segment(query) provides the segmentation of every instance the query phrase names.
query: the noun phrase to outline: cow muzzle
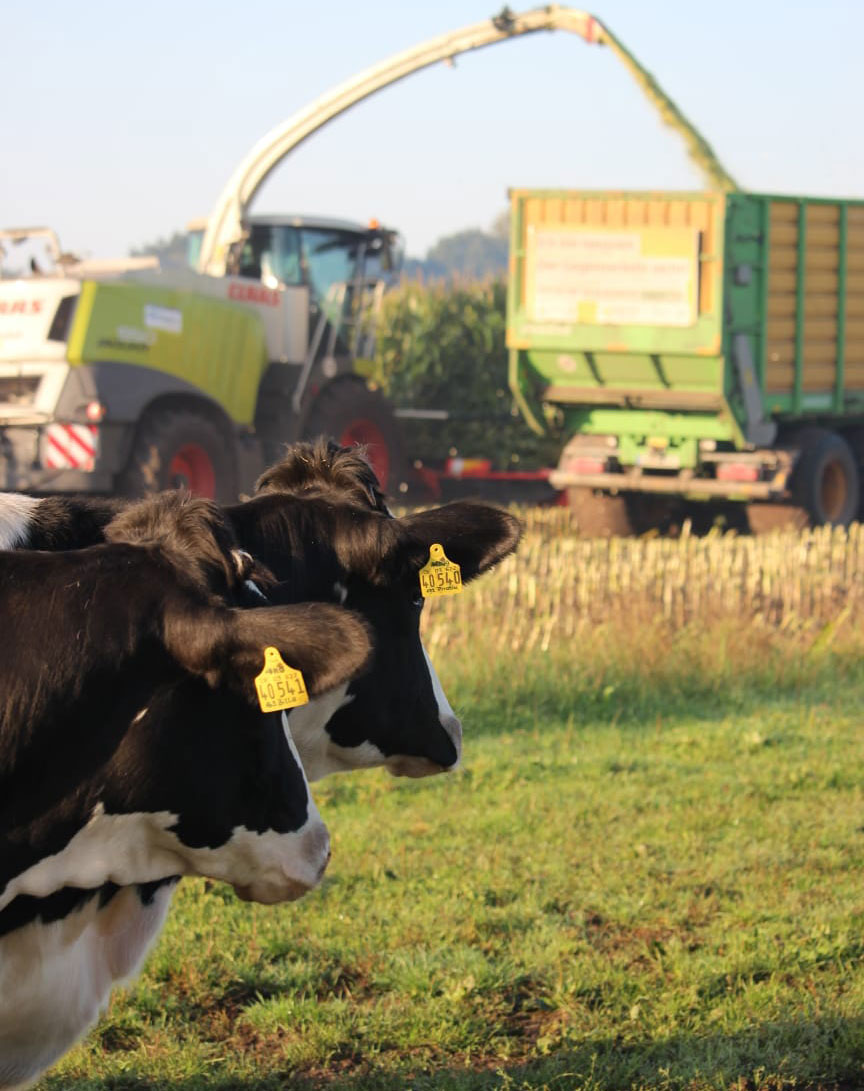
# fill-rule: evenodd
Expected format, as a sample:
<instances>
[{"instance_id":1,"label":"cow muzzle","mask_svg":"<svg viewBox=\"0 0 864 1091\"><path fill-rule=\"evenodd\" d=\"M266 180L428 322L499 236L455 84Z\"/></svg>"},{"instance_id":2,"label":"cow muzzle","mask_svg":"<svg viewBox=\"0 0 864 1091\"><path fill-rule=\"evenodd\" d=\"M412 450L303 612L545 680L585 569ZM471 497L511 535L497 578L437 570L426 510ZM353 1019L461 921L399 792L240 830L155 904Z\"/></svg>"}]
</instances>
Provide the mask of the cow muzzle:
<instances>
[{"instance_id":1,"label":"cow muzzle","mask_svg":"<svg viewBox=\"0 0 864 1091\"><path fill-rule=\"evenodd\" d=\"M424 757L409 755L394 755L386 760L386 767L392 776L413 778L417 779L446 772L448 767Z\"/></svg>"},{"instance_id":2,"label":"cow muzzle","mask_svg":"<svg viewBox=\"0 0 864 1091\"><path fill-rule=\"evenodd\" d=\"M386 766L391 775L419 778L456 770L461 763L462 735L462 725L458 718L453 715L442 715L439 722L440 734L433 740L428 741L425 755L415 755L395 754L386 759Z\"/></svg>"},{"instance_id":3,"label":"cow muzzle","mask_svg":"<svg viewBox=\"0 0 864 1091\"><path fill-rule=\"evenodd\" d=\"M318 885L323 877L331 856L329 832L323 822L319 818L294 837L290 853L278 869L268 869L253 877L249 882L232 884L234 891L241 900L269 904L298 900Z\"/></svg>"},{"instance_id":4,"label":"cow muzzle","mask_svg":"<svg viewBox=\"0 0 864 1091\"><path fill-rule=\"evenodd\" d=\"M248 902L255 902L268 905L297 900L310 891L312 887L298 881L290 879L281 884L277 884L265 882L254 882L250 884L233 886L236 895L242 900Z\"/></svg>"}]
</instances>

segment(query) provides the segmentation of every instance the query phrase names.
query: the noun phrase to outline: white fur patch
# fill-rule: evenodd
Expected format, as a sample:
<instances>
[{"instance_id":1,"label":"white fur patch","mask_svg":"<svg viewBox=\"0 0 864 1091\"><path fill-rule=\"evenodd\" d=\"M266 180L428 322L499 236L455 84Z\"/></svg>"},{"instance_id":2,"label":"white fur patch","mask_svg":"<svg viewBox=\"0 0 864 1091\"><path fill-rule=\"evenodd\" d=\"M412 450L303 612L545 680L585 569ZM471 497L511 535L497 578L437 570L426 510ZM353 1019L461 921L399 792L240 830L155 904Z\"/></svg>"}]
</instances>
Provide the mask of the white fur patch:
<instances>
[{"instance_id":1,"label":"white fur patch","mask_svg":"<svg viewBox=\"0 0 864 1091\"><path fill-rule=\"evenodd\" d=\"M136 973L164 924L174 889L174 884L158 889L150 905L143 905L134 887L121 890L102 909L96 896L62 919L49 923L34 921L0 938L0 1088L11 1088L33 1080L81 1038L105 1008L112 985Z\"/></svg>"},{"instance_id":2,"label":"white fur patch","mask_svg":"<svg viewBox=\"0 0 864 1091\"><path fill-rule=\"evenodd\" d=\"M37 498L15 493L0 493L0 550L11 550L16 548L26 541L34 510L42 500Z\"/></svg>"},{"instance_id":3,"label":"white fur patch","mask_svg":"<svg viewBox=\"0 0 864 1091\"><path fill-rule=\"evenodd\" d=\"M10 881L0 895L0 910L21 894L44 897L67 885L90 890L110 881L124 886L189 873L179 840L167 830L176 823L178 816L169 812L138 813L105 816L103 804L98 803L86 825L75 834L61 851L43 858Z\"/></svg>"},{"instance_id":4,"label":"white fur patch","mask_svg":"<svg viewBox=\"0 0 864 1091\"><path fill-rule=\"evenodd\" d=\"M378 767L386 764L387 759L383 752L371 741L367 740L355 747L343 747L331 741L327 748L327 759L330 767L328 772L349 772L356 769Z\"/></svg>"},{"instance_id":5,"label":"white fur patch","mask_svg":"<svg viewBox=\"0 0 864 1091\"><path fill-rule=\"evenodd\" d=\"M449 768L456 769L461 764L462 742L462 727L461 722L456 716L448 700L432 663L424 647L423 652L430 674L432 685L438 708L440 723L453 742L457 755L457 761Z\"/></svg>"},{"instance_id":6,"label":"white fur patch","mask_svg":"<svg viewBox=\"0 0 864 1091\"><path fill-rule=\"evenodd\" d=\"M184 844L170 828L176 824L178 816L169 812L105 815L101 804L96 807L87 825L77 832L61 852L44 858L11 880L0 896L0 910L22 893L42 898L68 885L90 890L110 881L124 887L177 875L198 875L223 881L244 889L251 899L272 902L298 897L301 888L310 889L317 885L329 856L329 837L310 794L307 821L299 830L285 833L268 830L261 834L242 827L235 828L227 842L218 848L192 848Z\"/></svg>"},{"instance_id":7,"label":"white fur patch","mask_svg":"<svg viewBox=\"0 0 864 1091\"><path fill-rule=\"evenodd\" d=\"M296 745L296 752L309 781L313 782L333 773L382 764L385 756L370 743L358 747L344 748L333 743L325 729L327 724L337 711L351 702L355 698L347 692L347 683L311 700L305 705L282 714L282 724L289 741ZM367 748L375 753L360 754Z\"/></svg>"},{"instance_id":8,"label":"white fur patch","mask_svg":"<svg viewBox=\"0 0 864 1091\"><path fill-rule=\"evenodd\" d=\"M269 601L255 582L250 579L244 580L244 582L247 589L260 600L265 604L269 605Z\"/></svg>"}]
</instances>

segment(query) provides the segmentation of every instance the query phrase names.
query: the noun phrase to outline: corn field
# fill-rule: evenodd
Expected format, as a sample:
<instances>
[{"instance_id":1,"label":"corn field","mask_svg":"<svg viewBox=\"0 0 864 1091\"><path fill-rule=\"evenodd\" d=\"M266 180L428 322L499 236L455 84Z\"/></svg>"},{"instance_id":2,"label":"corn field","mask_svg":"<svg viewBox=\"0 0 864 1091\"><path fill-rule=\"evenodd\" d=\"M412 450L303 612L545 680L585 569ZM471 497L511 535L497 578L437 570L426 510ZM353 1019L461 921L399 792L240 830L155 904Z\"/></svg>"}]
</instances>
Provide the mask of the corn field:
<instances>
[{"instance_id":1,"label":"corn field","mask_svg":"<svg viewBox=\"0 0 864 1091\"><path fill-rule=\"evenodd\" d=\"M520 550L490 575L469 586L462 595L434 601L424 613L424 639L430 648L456 644L483 625L483 644L516 653L567 641L604 622L630 627L659 622L672 629L682 629L694 621L725 618L776 629L817 628L864 615L864 526L855 524L848 530L826 528L753 537L714 533L700 539L685 532L678 538L580 539L572 513L562 507L518 512L526 524Z\"/></svg>"},{"instance_id":2,"label":"corn field","mask_svg":"<svg viewBox=\"0 0 864 1091\"><path fill-rule=\"evenodd\" d=\"M450 415L446 422L417 420L405 434L408 457L434 465L449 455L490 458L497 469L555 465L563 442L561 435L538 437L529 429L515 409L507 383L508 357L505 341L505 311L506 285L502 279L479 283L430 284L407 282L386 295L377 334L375 380L397 407L447 410Z\"/></svg>"}]
</instances>

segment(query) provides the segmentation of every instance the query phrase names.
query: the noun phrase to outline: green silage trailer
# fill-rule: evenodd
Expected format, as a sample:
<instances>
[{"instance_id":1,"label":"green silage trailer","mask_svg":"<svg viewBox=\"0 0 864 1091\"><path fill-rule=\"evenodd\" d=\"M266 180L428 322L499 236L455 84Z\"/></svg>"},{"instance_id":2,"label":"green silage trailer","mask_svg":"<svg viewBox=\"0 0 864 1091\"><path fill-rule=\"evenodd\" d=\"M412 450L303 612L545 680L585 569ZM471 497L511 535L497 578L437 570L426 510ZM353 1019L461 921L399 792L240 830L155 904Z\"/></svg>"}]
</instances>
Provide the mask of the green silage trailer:
<instances>
[{"instance_id":1,"label":"green silage trailer","mask_svg":"<svg viewBox=\"0 0 864 1091\"><path fill-rule=\"evenodd\" d=\"M642 531L685 509L712 517L720 512L759 531L781 523L847 524L859 515L864 467L864 201L761 195L738 192L611 192L514 190L512 200L511 252L507 326L511 389L528 424L538 432L559 427L567 441L551 482L565 494L589 533Z\"/></svg>"}]
</instances>

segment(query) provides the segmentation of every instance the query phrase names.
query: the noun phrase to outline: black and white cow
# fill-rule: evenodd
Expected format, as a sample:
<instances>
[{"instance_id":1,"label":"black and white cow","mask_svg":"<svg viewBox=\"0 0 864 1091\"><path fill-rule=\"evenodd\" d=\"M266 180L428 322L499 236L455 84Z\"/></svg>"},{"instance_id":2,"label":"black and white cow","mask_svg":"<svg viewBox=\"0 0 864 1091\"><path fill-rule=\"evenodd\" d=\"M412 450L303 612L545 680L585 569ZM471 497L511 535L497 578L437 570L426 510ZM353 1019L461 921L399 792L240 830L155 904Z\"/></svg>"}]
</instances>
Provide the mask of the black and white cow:
<instances>
[{"instance_id":1,"label":"black and white cow","mask_svg":"<svg viewBox=\"0 0 864 1091\"><path fill-rule=\"evenodd\" d=\"M253 678L263 667L263 648L271 644L303 671L310 694L318 694L362 671L370 651L365 625L344 610L327 604L248 609L229 608L224 603L243 596L249 558L233 553L231 532L215 505L168 495L130 507L105 528L106 544L71 553L0 553L0 911L0 1088L14 1087L35 1077L81 1035L98 1015L114 982L134 971L164 921L176 876L195 873L227 881L244 897L267 902L295 898L318 883L329 858L329 841L289 735L278 718L254 708Z\"/></svg>"},{"instance_id":2,"label":"black and white cow","mask_svg":"<svg viewBox=\"0 0 864 1091\"><path fill-rule=\"evenodd\" d=\"M283 719L287 736L293 735L310 780L333 772L384 764L394 773L421 776L455 767L461 755L461 730L420 641L419 622L423 604L417 575L433 542L442 542L449 557L461 564L465 581L487 570L516 548L520 530L517 519L488 505L458 504L395 520L386 507L373 472L358 452L321 441L289 447L284 459L261 477L255 498L225 510L242 547L268 564L280 582L267 590L268 597L287 604L311 600L349 605L364 618L373 636L374 660L366 685L356 681L316 699ZM118 501L0 496L0 545L60 550L102 540L103 528L123 505ZM107 887L90 906L80 931L87 961L107 919L121 936L135 936L135 959L126 959L114 976L115 982L134 971L163 922L173 888L165 885L131 891ZM32 919L64 927L72 897L64 891L25 907ZM101 980L103 1004L113 982L106 973ZM89 1026L89 1019L66 1038L69 1045ZM63 947L60 941L54 967L62 962Z\"/></svg>"}]
</instances>

